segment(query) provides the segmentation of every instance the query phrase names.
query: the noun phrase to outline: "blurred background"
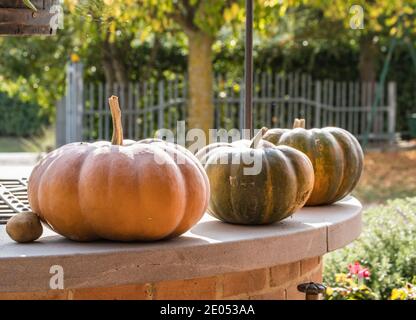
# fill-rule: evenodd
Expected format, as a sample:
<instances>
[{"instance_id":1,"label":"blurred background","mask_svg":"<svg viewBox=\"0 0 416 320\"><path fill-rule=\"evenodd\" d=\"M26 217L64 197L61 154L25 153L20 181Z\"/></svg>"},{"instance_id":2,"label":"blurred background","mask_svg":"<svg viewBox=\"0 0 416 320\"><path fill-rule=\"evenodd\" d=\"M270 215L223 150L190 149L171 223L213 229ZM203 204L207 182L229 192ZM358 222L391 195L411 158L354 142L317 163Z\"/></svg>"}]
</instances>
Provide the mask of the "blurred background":
<instances>
[{"instance_id":1,"label":"blurred background","mask_svg":"<svg viewBox=\"0 0 416 320\"><path fill-rule=\"evenodd\" d=\"M106 98L116 93L121 100L125 137L137 140L153 136L158 128L176 128L176 120L186 120L187 128L241 128L242 119L244 66L244 33L245 11L244 1L162 0L68 0L61 3L63 17L56 35L49 37L0 37L0 153L26 152L41 153L70 142L109 139L111 134L111 118ZM255 0L254 69L254 127L291 127L295 117L304 117L308 127L339 126L353 132L367 151L366 173L358 192L361 199L373 203L390 197L414 195L416 187L414 139L416 135L416 46L415 1L297 1Z\"/></svg>"},{"instance_id":2,"label":"blurred background","mask_svg":"<svg viewBox=\"0 0 416 320\"><path fill-rule=\"evenodd\" d=\"M73 141L109 140L111 133L111 118L106 99L113 94L119 95L122 106L125 138L138 139L153 136L158 128L176 128L176 120L186 120L187 128L241 128L243 99L244 25L245 17L244 0L65 0L62 4L64 20L55 37L0 37L0 165L35 160L39 154ZM416 238L415 234L416 186L416 1L374 0L370 1L320 0L255 0L254 67L254 127L290 127L295 117L305 117L308 128L339 125L357 136L366 151L365 172L355 193L368 210L368 217L382 215L382 220L368 218L366 232L353 251L347 249L339 252L327 261L326 282L336 284L334 275L344 267L345 261L358 260L368 266L376 268L370 281L371 287L379 297L387 298L393 288L416 274ZM392 221L396 221L388 233L380 231ZM380 256L374 248L383 244L384 255Z\"/></svg>"}]
</instances>

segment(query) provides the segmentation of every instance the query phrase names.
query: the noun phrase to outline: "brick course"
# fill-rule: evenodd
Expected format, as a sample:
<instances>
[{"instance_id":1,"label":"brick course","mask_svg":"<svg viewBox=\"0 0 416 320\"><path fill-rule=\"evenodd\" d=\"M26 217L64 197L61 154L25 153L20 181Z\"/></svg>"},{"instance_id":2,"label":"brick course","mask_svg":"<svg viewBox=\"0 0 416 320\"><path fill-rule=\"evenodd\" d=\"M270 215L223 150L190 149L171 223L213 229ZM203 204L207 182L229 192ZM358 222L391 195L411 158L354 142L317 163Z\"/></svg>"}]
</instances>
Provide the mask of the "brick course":
<instances>
[{"instance_id":1,"label":"brick course","mask_svg":"<svg viewBox=\"0 0 416 320\"><path fill-rule=\"evenodd\" d=\"M167 281L155 283L121 286L106 288L74 289L55 291L19 293L0 293L0 300L21 299L36 299L40 300L49 299L72 299L77 300L94 299L113 300L117 299L140 300L169 300L204 299L208 300L221 299L241 299L288 300L304 300L304 294L297 291L297 284L311 281L322 282L322 257L315 257L297 262L249 271L231 273L210 277L186 280Z\"/></svg>"}]
</instances>

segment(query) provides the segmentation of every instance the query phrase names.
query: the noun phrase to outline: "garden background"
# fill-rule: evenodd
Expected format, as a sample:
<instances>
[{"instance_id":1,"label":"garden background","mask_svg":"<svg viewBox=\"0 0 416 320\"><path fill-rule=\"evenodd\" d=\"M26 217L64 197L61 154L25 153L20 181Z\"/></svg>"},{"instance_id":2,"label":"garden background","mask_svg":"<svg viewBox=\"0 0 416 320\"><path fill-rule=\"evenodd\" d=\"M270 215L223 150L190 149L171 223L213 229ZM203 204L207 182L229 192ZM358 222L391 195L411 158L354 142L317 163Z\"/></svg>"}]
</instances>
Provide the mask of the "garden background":
<instances>
[{"instance_id":1,"label":"garden background","mask_svg":"<svg viewBox=\"0 0 416 320\"><path fill-rule=\"evenodd\" d=\"M296 73L310 75L314 80L327 79L346 82L355 81L375 83L379 80L394 38L398 41L389 63L386 81L397 82L396 144L392 145L369 145L366 149L364 174L354 194L363 202L365 225L363 235L347 248L328 255L325 265L325 283L334 287L344 288L338 297L334 294L329 297L356 298L389 298L394 290L414 281L416 274L416 150L412 141L411 117L416 111L416 1L379 0L367 1L334 1L256 0L255 5L254 67L255 72L269 72L283 76ZM214 120L213 104L214 76L218 75L237 83L243 80L244 42L244 2L237 0L98 0L86 1L66 0L64 4L64 24L56 36L23 38L0 37L0 152L42 152L55 148L56 105L66 93L66 67L70 62L83 64L85 81L109 85L136 82L157 83L162 80L170 81L179 75L188 78L188 93L189 97L187 123L188 127L210 128ZM365 282L375 295L370 294L339 274L348 272L348 266L357 260L371 272ZM364 12L351 10L353 5L360 5Z\"/></svg>"}]
</instances>

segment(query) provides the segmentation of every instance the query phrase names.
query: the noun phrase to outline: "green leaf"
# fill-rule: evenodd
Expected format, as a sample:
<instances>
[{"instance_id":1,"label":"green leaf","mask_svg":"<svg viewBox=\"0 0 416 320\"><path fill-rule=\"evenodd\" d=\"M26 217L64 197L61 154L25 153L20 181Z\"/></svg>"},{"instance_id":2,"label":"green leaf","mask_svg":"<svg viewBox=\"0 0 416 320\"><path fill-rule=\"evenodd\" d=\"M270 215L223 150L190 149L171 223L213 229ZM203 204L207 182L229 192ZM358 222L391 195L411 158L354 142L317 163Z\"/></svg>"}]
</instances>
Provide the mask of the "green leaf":
<instances>
[{"instance_id":1,"label":"green leaf","mask_svg":"<svg viewBox=\"0 0 416 320\"><path fill-rule=\"evenodd\" d=\"M30 9L36 12L37 10L37 8L32 4L30 0L23 0L24 4Z\"/></svg>"}]
</instances>

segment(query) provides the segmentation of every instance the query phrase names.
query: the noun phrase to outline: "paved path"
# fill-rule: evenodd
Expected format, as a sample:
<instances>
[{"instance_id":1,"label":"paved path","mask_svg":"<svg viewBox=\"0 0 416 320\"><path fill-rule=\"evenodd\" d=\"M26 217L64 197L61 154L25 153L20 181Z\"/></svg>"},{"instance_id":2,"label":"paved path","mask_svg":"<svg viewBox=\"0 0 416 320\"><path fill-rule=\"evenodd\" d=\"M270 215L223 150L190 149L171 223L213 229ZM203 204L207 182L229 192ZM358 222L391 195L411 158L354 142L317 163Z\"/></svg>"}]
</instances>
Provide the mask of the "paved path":
<instances>
[{"instance_id":1,"label":"paved path","mask_svg":"<svg viewBox=\"0 0 416 320\"><path fill-rule=\"evenodd\" d=\"M35 153L0 153L0 179L18 178L23 177L28 177L33 167L37 162L41 154Z\"/></svg>"},{"instance_id":2,"label":"paved path","mask_svg":"<svg viewBox=\"0 0 416 320\"><path fill-rule=\"evenodd\" d=\"M36 164L41 155L40 153L28 153L23 152L19 153L0 153L0 166L28 166L28 165L32 166Z\"/></svg>"}]
</instances>

